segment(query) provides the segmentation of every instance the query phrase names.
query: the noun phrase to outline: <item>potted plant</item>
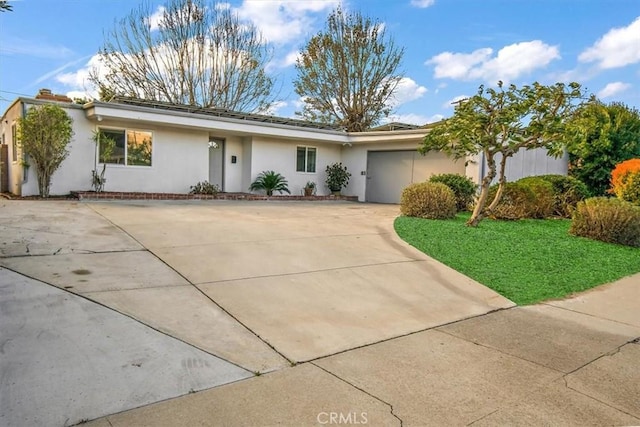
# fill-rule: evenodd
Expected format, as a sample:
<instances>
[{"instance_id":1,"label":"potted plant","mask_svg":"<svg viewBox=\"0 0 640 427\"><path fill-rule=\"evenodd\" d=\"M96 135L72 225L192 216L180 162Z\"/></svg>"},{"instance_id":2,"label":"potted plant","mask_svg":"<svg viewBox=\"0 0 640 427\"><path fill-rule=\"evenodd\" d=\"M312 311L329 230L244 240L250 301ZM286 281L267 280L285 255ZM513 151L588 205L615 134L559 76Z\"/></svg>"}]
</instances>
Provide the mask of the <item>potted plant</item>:
<instances>
[{"instance_id":1,"label":"potted plant","mask_svg":"<svg viewBox=\"0 0 640 427\"><path fill-rule=\"evenodd\" d=\"M335 163L326 167L326 175L327 173L326 183L331 192L335 195L339 195L342 188L346 187L352 174L347 171L347 167L342 165L341 161L340 163Z\"/></svg>"},{"instance_id":2,"label":"potted plant","mask_svg":"<svg viewBox=\"0 0 640 427\"><path fill-rule=\"evenodd\" d=\"M304 189L304 196L308 197L312 195L313 195L314 191L316 187L316 183L312 181L308 181L305 186Z\"/></svg>"}]
</instances>

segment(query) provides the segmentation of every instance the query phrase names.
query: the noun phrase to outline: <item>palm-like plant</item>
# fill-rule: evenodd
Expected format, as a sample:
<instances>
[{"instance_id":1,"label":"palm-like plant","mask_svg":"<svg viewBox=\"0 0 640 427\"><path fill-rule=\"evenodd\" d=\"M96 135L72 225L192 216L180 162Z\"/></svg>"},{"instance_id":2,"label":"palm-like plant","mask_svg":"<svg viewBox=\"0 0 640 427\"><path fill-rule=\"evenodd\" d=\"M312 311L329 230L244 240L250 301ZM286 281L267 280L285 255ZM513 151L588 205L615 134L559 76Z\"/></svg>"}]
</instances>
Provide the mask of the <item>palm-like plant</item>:
<instances>
[{"instance_id":1,"label":"palm-like plant","mask_svg":"<svg viewBox=\"0 0 640 427\"><path fill-rule=\"evenodd\" d=\"M284 176L273 171L263 171L258 176L254 182L250 185L249 189L253 191L258 190L265 190L267 195L268 196L272 196L274 191L277 191L281 193L285 192L289 194L288 183Z\"/></svg>"}]
</instances>

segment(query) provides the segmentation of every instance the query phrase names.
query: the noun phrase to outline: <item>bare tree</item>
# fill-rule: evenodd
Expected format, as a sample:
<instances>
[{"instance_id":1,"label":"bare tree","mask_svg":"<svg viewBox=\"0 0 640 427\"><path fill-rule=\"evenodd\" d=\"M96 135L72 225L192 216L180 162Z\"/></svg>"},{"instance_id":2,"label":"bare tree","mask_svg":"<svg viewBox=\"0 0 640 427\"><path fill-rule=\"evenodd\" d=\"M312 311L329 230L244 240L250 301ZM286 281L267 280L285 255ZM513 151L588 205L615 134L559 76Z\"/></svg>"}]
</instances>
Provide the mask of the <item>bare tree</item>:
<instances>
[{"instance_id":1,"label":"bare tree","mask_svg":"<svg viewBox=\"0 0 640 427\"><path fill-rule=\"evenodd\" d=\"M296 114L310 120L337 124L349 131L363 131L378 123L381 118L388 116L391 110L389 102L402 76L398 70L405 50L396 46L392 39L386 37L383 24L365 17L359 12L347 14L338 6L327 18L326 27L308 41L296 63L298 75L294 83L296 92L305 102L303 111Z\"/></svg>"},{"instance_id":2,"label":"bare tree","mask_svg":"<svg viewBox=\"0 0 640 427\"><path fill-rule=\"evenodd\" d=\"M105 34L105 42L99 53L102 70L93 70L89 79L99 88L101 94L119 95L182 104L221 108L239 111L256 111L266 109L273 101L272 91L273 79L265 73L265 67L271 57L271 51L253 24L238 21L238 16L227 7L222 7L206 0L168 0L157 24L151 21L152 12L149 5L143 5L131 12L128 17L116 22L113 30Z\"/></svg>"},{"instance_id":3,"label":"bare tree","mask_svg":"<svg viewBox=\"0 0 640 427\"><path fill-rule=\"evenodd\" d=\"M11 11L12 11L12 5L9 4L7 0L0 0L0 12Z\"/></svg>"}]
</instances>

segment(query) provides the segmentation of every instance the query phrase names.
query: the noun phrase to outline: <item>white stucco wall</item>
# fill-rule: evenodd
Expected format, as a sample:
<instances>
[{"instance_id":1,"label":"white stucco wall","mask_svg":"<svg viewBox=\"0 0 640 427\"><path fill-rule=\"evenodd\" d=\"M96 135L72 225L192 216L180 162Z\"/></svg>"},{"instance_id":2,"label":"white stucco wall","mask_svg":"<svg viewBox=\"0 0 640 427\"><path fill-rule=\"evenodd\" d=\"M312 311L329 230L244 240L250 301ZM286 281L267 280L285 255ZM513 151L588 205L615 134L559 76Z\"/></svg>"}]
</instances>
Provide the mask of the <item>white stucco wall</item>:
<instances>
[{"instance_id":1,"label":"white stucco wall","mask_svg":"<svg viewBox=\"0 0 640 427\"><path fill-rule=\"evenodd\" d=\"M150 126L140 123L134 125L115 122L104 121L100 123L100 127L131 129L152 132L152 166L132 166L108 164L105 175L106 179L105 191L150 192L177 193L187 193L192 185L209 179L209 158L208 147L209 135L207 131L186 129L174 129ZM93 169L93 160L89 170ZM102 170L101 163L98 169Z\"/></svg>"},{"instance_id":2,"label":"white stucco wall","mask_svg":"<svg viewBox=\"0 0 640 427\"><path fill-rule=\"evenodd\" d=\"M17 124L17 120L22 116L22 103L15 103L6 113L2 125L2 133L5 138L5 142L8 147L8 162L3 167L8 169L8 189L12 194L20 195L22 190L23 176L23 171L20 163L22 156L20 148L17 151L17 161L13 161L14 154L12 141L13 135L12 131L13 129L12 125Z\"/></svg>"},{"instance_id":3,"label":"white stucco wall","mask_svg":"<svg viewBox=\"0 0 640 427\"><path fill-rule=\"evenodd\" d=\"M251 166L251 180L255 179L259 173L268 170L272 170L283 175L288 180L288 187L292 195L302 195L304 186L310 180L317 184L316 195L322 195L331 194L325 184L326 178L325 170L327 165L340 161L341 146L334 144L326 144L301 140L282 140L260 137L252 137ZM298 146L308 146L317 148L316 169L315 173L296 172L296 150Z\"/></svg>"}]
</instances>

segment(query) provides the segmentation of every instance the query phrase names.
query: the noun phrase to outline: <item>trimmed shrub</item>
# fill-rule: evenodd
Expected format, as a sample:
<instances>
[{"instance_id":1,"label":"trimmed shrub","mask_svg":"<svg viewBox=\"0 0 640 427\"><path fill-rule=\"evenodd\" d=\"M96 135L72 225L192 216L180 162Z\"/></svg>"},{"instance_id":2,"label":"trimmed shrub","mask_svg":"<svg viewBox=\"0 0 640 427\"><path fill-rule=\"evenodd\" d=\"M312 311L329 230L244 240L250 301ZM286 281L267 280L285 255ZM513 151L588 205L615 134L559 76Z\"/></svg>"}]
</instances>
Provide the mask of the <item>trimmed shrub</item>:
<instances>
[{"instance_id":1,"label":"trimmed shrub","mask_svg":"<svg viewBox=\"0 0 640 427\"><path fill-rule=\"evenodd\" d=\"M574 235L602 241L635 247L640 247L640 207L636 206L631 203L616 198L595 197L579 202L573 215L573 220L569 232Z\"/></svg>"},{"instance_id":2,"label":"trimmed shrub","mask_svg":"<svg viewBox=\"0 0 640 427\"><path fill-rule=\"evenodd\" d=\"M620 163L613 169L611 176L611 184L612 186L610 192L614 193L618 198L632 203L640 205L640 159L631 159Z\"/></svg>"},{"instance_id":3,"label":"trimmed shrub","mask_svg":"<svg viewBox=\"0 0 640 427\"><path fill-rule=\"evenodd\" d=\"M542 175L537 177L549 182L553 186L554 194L554 206L553 215L570 219L578 202L588 198L590 194L586 184L574 177L562 175L551 174L549 175Z\"/></svg>"},{"instance_id":4,"label":"trimmed shrub","mask_svg":"<svg viewBox=\"0 0 640 427\"><path fill-rule=\"evenodd\" d=\"M442 183L448 186L453 191L456 201L457 211L463 211L468 210L473 203L477 188L475 183L468 177L458 174L452 174L440 174L431 176L428 182Z\"/></svg>"},{"instance_id":5,"label":"trimmed shrub","mask_svg":"<svg viewBox=\"0 0 640 427\"><path fill-rule=\"evenodd\" d=\"M534 192L529 186L523 185L517 182L508 182L505 185L500 201L494 210L490 213L490 217L494 219L515 220L527 218L531 218L533 213L536 209L536 196ZM490 188L487 203L491 203L498 189L497 184Z\"/></svg>"},{"instance_id":6,"label":"trimmed shrub","mask_svg":"<svg viewBox=\"0 0 640 427\"><path fill-rule=\"evenodd\" d=\"M553 215L555 203L555 194L553 185L544 179L536 176L522 178L516 182L520 185L528 187L532 190L535 196L535 200L531 206L528 215L529 218L542 219Z\"/></svg>"},{"instance_id":7,"label":"trimmed shrub","mask_svg":"<svg viewBox=\"0 0 640 427\"><path fill-rule=\"evenodd\" d=\"M423 182L410 185L403 190L401 197L401 213L406 216L434 219L445 219L452 218L457 214L456 205L456 199L452 190L447 185L440 183Z\"/></svg>"},{"instance_id":8,"label":"trimmed shrub","mask_svg":"<svg viewBox=\"0 0 640 427\"><path fill-rule=\"evenodd\" d=\"M215 184L209 183L207 180L202 182L198 182L195 186L190 186L189 194L197 194L216 195L220 191L219 187Z\"/></svg>"}]
</instances>

